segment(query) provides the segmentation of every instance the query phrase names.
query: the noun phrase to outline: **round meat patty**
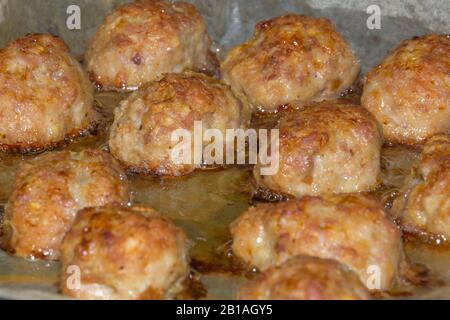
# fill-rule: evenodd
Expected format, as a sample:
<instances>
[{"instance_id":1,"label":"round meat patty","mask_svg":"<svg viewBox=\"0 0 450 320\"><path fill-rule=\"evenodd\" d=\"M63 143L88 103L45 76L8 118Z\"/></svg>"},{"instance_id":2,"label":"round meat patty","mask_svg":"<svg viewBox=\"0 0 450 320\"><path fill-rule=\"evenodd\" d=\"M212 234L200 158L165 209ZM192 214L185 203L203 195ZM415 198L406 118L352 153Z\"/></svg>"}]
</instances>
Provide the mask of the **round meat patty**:
<instances>
[{"instance_id":1,"label":"round meat patty","mask_svg":"<svg viewBox=\"0 0 450 320\"><path fill-rule=\"evenodd\" d=\"M86 149L78 153L66 151L47 153L25 162L18 168L14 189L5 208L5 215L3 227L6 234L6 246L8 250L19 256L33 259L38 258L54 260L59 258L59 246L65 234L70 228L78 210L86 207L101 206L110 203L127 203L129 199L127 178L117 162L109 154L102 151Z\"/></svg>"},{"instance_id":2,"label":"round meat patty","mask_svg":"<svg viewBox=\"0 0 450 320\"><path fill-rule=\"evenodd\" d=\"M46 34L31 34L10 43L4 48L0 50L0 150L14 152L31 152L52 148L71 138L84 134L93 128L98 119L93 104L93 89L86 74L76 60L72 57L66 44L59 38Z\"/></svg>"},{"instance_id":3,"label":"round meat patty","mask_svg":"<svg viewBox=\"0 0 450 320\"><path fill-rule=\"evenodd\" d=\"M348 44L345 40L334 28L331 22L326 19L289 14L256 24L254 36L243 44L237 46L230 50L222 65L222 72L224 80L231 85L234 91L242 93L247 96L253 107L261 111L276 112L280 106L294 102L302 104L334 98L351 85L359 74L359 65Z\"/></svg>"},{"instance_id":4,"label":"round meat patty","mask_svg":"<svg viewBox=\"0 0 450 320\"><path fill-rule=\"evenodd\" d=\"M435 136L428 140L417 162L413 165L413 169L411 175L406 180L400 196L394 202L393 210L402 226L404 230L413 234L426 236L423 239L434 240L450 240L450 136L442 134Z\"/></svg>"},{"instance_id":5,"label":"round meat patty","mask_svg":"<svg viewBox=\"0 0 450 320\"><path fill-rule=\"evenodd\" d=\"M149 83L120 103L120 107L115 110L115 115L109 139L110 152L132 171L161 175L177 176L186 174L203 167L203 161L195 161L195 123L199 122L204 133L207 129L217 130L226 140L226 130L244 128L248 125L250 115L248 106L237 99L228 86L212 78L202 74L189 72L180 74L167 74L161 80ZM191 141L186 143L190 150L190 157L185 151L186 159L183 158L182 148L176 148L187 141L173 134L182 130L188 133ZM201 160L203 152L200 152L198 160ZM207 146L209 142L204 142L203 147Z\"/></svg>"},{"instance_id":6,"label":"round meat patty","mask_svg":"<svg viewBox=\"0 0 450 320\"><path fill-rule=\"evenodd\" d=\"M336 260L346 265L357 274L365 285L372 286L371 274L380 274L378 290L388 290L397 278L400 266L404 261L401 232L385 213L383 207L376 199L364 194L349 194L323 197L312 197L308 196L286 202L261 204L250 208L231 224L232 244L233 253L245 262L263 271L272 266L277 266L297 255L306 255Z\"/></svg>"},{"instance_id":7,"label":"round meat patty","mask_svg":"<svg viewBox=\"0 0 450 320\"><path fill-rule=\"evenodd\" d=\"M218 64L216 56L210 51L211 43L203 18L193 5L183 2L177 2L157 0L140 0L120 6L106 17L91 41L86 54L87 68L93 81L104 90L125 91L134 90L147 82L157 80L162 73L178 73L187 69L206 72L210 74L217 74Z\"/></svg>"},{"instance_id":8,"label":"round meat patty","mask_svg":"<svg viewBox=\"0 0 450 320\"><path fill-rule=\"evenodd\" d=\"M307 106L301 110L284 115L279 124L279 163L278 170L271 174L262 175L262 169L266 165L259 163L255 166L253 173L257 183L262 189L266 189L274 193L298 197L305 195L317 195L371 191L379 185L380 163L380 155L382 143L382 134L376 121L365 109L345 101L326 101L315 105Z\"/></svg>"},{"instance_id":9,"label":"round meat patty","mask_svg":"<svg viewBox=\"0 0 450 320\"><path fill-rule=\"evenodd\" d=\"M238 293L237 298L241 300L366 300L370 299L370 295L367 289L361 282L356 274L340 263L334 260L317 258L306 256L297 256L277 267L272 267L259 275L248 284L241 287Z\"/></svg>"},{"instance_id":10,"label":"round meat patty","mask_svg":"<svg viewBox=\"0 0 450 320\"><path fill-rule=\"evenodd\" d=\"M382 126L386 141L390 143L415 144L422 143L435 134L450 132L450 36L438 35L427 35L402 42L399 47L384 59L382 63L371 71L368 75L364 86L362 98L362 105L370 111Z\"/></svg>"},{"instance_id":11,"label":"round meat patty","mask_svg":"<svg viewBox=\"0 0 450 320\"><path fill-rule=\"evenodd\" d=\"M181 287L182 281L189 275L189 267L188 242L185 233L163 217L157 212L151 209L140 207L126 207L109 206L97 208L88 208L79 212L72 228L65 238L61 247L62 256L61 289L63 293L74 298L85 299L152 299L171 298ZM70 279L74 272L79 272L80 280L78 284Z\"/></svg>"}]
</instances>

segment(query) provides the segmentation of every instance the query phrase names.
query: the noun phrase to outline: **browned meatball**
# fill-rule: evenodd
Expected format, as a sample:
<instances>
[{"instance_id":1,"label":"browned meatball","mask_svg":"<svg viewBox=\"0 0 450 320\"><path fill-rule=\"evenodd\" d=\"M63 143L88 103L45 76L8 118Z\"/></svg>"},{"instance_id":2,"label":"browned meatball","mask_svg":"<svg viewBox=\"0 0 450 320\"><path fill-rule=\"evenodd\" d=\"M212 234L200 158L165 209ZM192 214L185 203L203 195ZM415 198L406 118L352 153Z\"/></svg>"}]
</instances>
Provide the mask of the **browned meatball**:
<instances>
[{"instance_id":1,"label":"browned meatball","mask_svg":"<svg viewBox=\"0 0 450 320\"><path fill-rule=\"evenodd\" d=\"M4 48L0 50L0 150L4 151L25 152L51 148L67 139L84 133L93 127L96 121L96 115L93 105L93 89L85 73L78 62L70 55L69 49L63 41L56 37L46 34L31 34L10 43Z\"/></svg>"},{"instance_id":2,"label":"browned meatball","mask_svg":"<svg viewBox=\"0 0 450 320\"><path fill-rule=\"evenodd\" d=\"M158 175L171 175L176 176L190 173L196 169L202 167L202 163L194 163L194 121L201 121L203 130L212 129L218 129L226 138L226 129L235 129L247 126L249 119L248 107L234 96L229 87L216 80L205 75L190 72L179 74L168 74L159 81L149 83L122 102L119 108L115 112L114 122L112 126L109 141L111 153L133 171L140 172L145 172ZM186 163L175 161L174 148L182 141L178 140L172 141L172 134L179 129L185 129L191 133L192 150L192 159ZM209 145L205 141L204 146Z\"/></svg>"},{"instance_id":3,"label":"browned meatball","mask_svg":"<svg viewBox=\"0 0 450 320\"><path fill-rule=\"evenodd\" d=\"M104 205L110 203L126 203L128 199L128 185L126 176L117 163L110 155L102 151L88 149L77 153L67 151L48 153L39 156L22 164L18 169L14 189L6 205L4 226L7 236L7 248L18 256L30 258L59 259L59 246L65 234L70 228L78 210L87 207Z\"/></svg>"},{"instance_id":4,"label":"browned meatball","mask_svg":"<svg viewBox=\"0 0 450 320\"><path fill-rule=\"evenodd\" d=\"M254 108L270 112L277 111L279 106L296 101L302 104L336 97L345 89L353 83L359 72L359 66L348 44L327 19L289 14L256 24L254 36L245 43L237 46L230 51L222 65L222 73L225 80L237 92L242 92L247 96Z\"/></svg>"},{"instance_id":5,"label":"browned meatball","mask_svg":"<svg viewBox=\"0 0 450 320\"><path fill-rule=\"evenodd\" d=\"M347 102L330 102L326 101L289 114L282 118L279 127L279 169L275 174L267 175L261 175L261 168L266 165L257 164L254 169L254 176L259 186L274 192L293 196L314 195L368 191L376 187L379 181L380 165L380 152L382 144L382 135L375 120L365 109Z\"/></svg>"},{"instance_id":6,"label":"browned meatball","mask_svg":"<svg viewBox=\"0 0 450 320\"><path fill-rule=\"evenodd\" d=\"M438 133L446 133L450 131L450 36L429 35L405 41L385 59L382 63L369 73L363 90L362 105L368 109L383 126L384 136L389 143L396 143L413 144L420 143Z\"/></svg>"},{"instance_id":7,"label":"browned meatball","mask_svg":"<svg viewBox=\"0 0 450 320\"><path fill-rule=\"evenodd\" d=\"M62 257L61 288L63 293L75 298L86 299L154 299L169 298L181 288L181 283L189 273L188 241L183 231L164 218L157 212L151 209L140 207L118 207L110 206L106 207L85 209L79 212L71 229L65 238L61 247ZM79 267L80 283L79 287L74 287L70 277L71 266Z\"/></svg>"},{"instance_id":8,"label":"browned meatball","mask_svg":"<svg viewBox=\"0 0 450 320\"><path fill-rule=\"evenodd\" d=\"M412 233L424 235L429 239L434 238L437 240L446 240L450 239L450 136L446 135L438 135L431 138L426 144L419 158L413 167L411 176L407 178L403 189L403 193L394 203L393 210L399 219L404 229Z\"/></svg>"},{"instance_id":9,"label":"browned meatball","mask_svg":"<svg viewBox=\"0 0 450 320\"><path fill-rule=\"evenodd\" d=\"M119 6L114 12L107 16L92 40L86 54L87 67L92 80L105 90L135 90L143 84L157 79L161 74L172 72L178 73L186 69L202 70L211 73L216 73L218 68L217 58L210 50L211 42L202 17L193 5L183 2L175 2L159 0L141 0Z\"/></svg>"},{"instance_id":10,"label":"browned meatball","mask_svg":"<svg viewBox=\"0 0 450 320\"><path fill-rule=\"evenodd\" d=\"M247 300L366 300L370 299L370 295L367 289L361 282L356 274L340 263L334 260L317 258L306 256L298 256L288 260L280 266L270 268L258 276L248 284L241 287L236 298Z\"/></svg>"},{"instance_id":11,"label":"browned meatball","mask_svg":"<svg viewBox=\"0 0 450 320\"><path fill-rule=\"evenodd\" d=\"M370 196L361 194L343 195L320 197L306 197L285 202L260 204L247 210L231 225L232 247L234 254L245 262L258 268L263 271L272 266L281 264L290 258L297 255L307 255L337 260L346 265L359 275L365 285L377 269L381 276L379 289L384 290L390 288L397 275L403 256L401 233L394 223L388 218L379 202Z\"/></svg>"}]
</instances>

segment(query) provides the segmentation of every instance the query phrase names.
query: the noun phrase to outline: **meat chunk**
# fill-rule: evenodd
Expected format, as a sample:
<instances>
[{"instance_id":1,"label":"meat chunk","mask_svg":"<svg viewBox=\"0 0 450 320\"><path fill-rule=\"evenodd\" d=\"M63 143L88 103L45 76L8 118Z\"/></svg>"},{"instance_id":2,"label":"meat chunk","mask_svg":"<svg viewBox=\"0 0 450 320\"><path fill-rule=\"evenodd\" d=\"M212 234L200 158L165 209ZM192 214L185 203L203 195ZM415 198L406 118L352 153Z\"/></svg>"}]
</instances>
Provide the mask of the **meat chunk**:
<instances>
[{"instance_id":1,"label":"meat chunk","mask_svg":"<svg viewBox=\"0 0 450 320\"><path fill-rule=\"evenodd\" d=\"M380 164L380 154L382 143L382 134L374 118L363 108L345 101L327 101L314 105L308 106L301 110L287 114L282 118L278 127L279 131L279 163L278 170L273 174L261 175L264 164L258 163L255 167L253 173L258 185L273 192L298 197L305 195L318 195L338 193L347 193L373 190L379 184Z\"/></svg>"},{"instance_id":2,"label":"meat chunk","mask_svg":"<svg viewBox=\"0 0 450 320\"><path fill-rule=\"evenodd\" d=\"M390 143L414 144L423 143L432 136L439 133L448 133L450 129L450 37L442 35L427 35L402 42L399 47L384 59L381 64L372 70L368 75L364 86L362 98L362 105L370 111L382 126L386 141Z\"/></svg>"},{"instance_id":3,"label":"meat chunk","mask_svg":"<svg viewBox=\"0 0 450 320\"><path fill-rule=\"evenodd\" d=\"M227 129L234 129L245 128L249 122L249 110L245 103L236 98L228 86L212 78L202 74L189 72L181 74L167 74L161 80L149 83L122 102L116 112L109 139L110 152L128 167L131 171L148 173L156 175L166 175L177 176L186 174L203 167L202 155L203 147L207 147L209 142L200 143L200 153L194 144L196 135L202 139L202 133L209 129L218 130L225 143ZM179 148L184 142L188 145L190 155ZM175 133L181 131L189 133L189 137L179 136ZM196 134L194 130L196 121L201 127L200 132ZM220 159L225 164L225 151ZM199 157L198 161L194 161L196 152Z\"/></svg>"},{"instance_id":4,"label":"meat chunk","mask_svg":"<svg viewBox=\"0 0 450 320\"><path fill-rule=\"evenodd\" d=\"M375 199L370 196L361 194L349 194L323 197L313 197L307 196L302 198L274 204L270 203L261 204L250 208L231 224L231 228L233 253L245 262L263 271L273 266L278 266L296 255L307 255L316 257L336 260L346 265L358 275L363 283L372 288L372 275L376 273L380 275L378 286L380 290L386 290L390 288L396 279L404 257L402 246L401 232L385 213L381 204Z\"/></svg>"},{"instance_id":5,"label":"meat chunk","mask_svg":"<svg viewBox=\"0 0 450 320\"><path fill-rule=\"evenodd\" d=\"M108 206L97 208L90 208L80 211L71 229L65 238L61 248L62 255L61 286L62 293L75 298L86 299L154 299L170 298L181 288L181 284L189 272L188 242L184 232L165 219L157 212L151 209L142 207L126 207ZM80 275L80 283L71 281L72 269Z\"/></svg>"},{"instance_id":6,"label":"meat chunk","mask_svg":"<svg viewBox=\"0 0 450 320\"><path fill-rule=\"evenodd\" d=\"M33 259L38 258L54 260L59 258L59 247L64 236L70 228L78 210L86 207L101 206L110 203L127 203L129 199L127 178L117 162L109 154L102 151L86 149L78 153L66 151L47 153L27 161L20 166L17 173L14 189L5 208L5 217L3 227L7 236L5 241L7 249L19 256Z\"/></svg>"},{"instance_id":7,"label":"meat chunk","mask_svg":"<svg viewBox=\"0 0 450 320\"><path fill-rule=\"evenodd\" d=\"M217 74L218 64L217 59L214 54L210 51L211 43L203 18L193 5L183 2L176 2L161 0L139 0L134 2L122 5L106 17L91 41L86 54L86 61L88 70L93 81L104 90L123 91L135 90L147 82L156 80L164 73L178 73L187 69L206 72L212 74Z\"/></svg>"},{"instance_id":8,"label":"meat chunk","mask_svg":"<svg viewBox=\"0 0 450 320\"><path fill-rule=\"evenodd\" d=\"M237 295L238 299L253 300L366 300L370 299L370 295L367 289L361 282L356 274L340 263L334 260L317 258L306 256L298 256L291 259L279 266L270 268L258 276L248 284L241 287Z\"/></svg>"},{"instance_id":9,"label":"meat chunk","mask_svg":"<svg viewBox=\"0 0 450 320\"><path fill-rule=\"evenodd\" d=\"M26 152L50 149L73 137L86 133L94 127L98 119L93 104L93 89L86 74L76 60L72 57L66 44L59 38L46 34L31 34L10 43L4 48L0 50L0 151Z\"/></svg>"},{"instance_id":10,"label":"meat chunk","mask_svg":"<svg viewBox=\"0 0 450 320\"><path fill-rule=\"evenodd\" d=\"M426 236L422 239L439 241L450 239L450 136L442 134L435 136L428 140L418 160L413 166L411 174L406 180L400 196L395 200L393 210L405 230L413 234Z\"/></svg>"},{"instance_id":11,"label":"meat chunk","mask_svg":"<svg viewBox=\"0 0 450 320\"><path fill-rule=\"evenodd\" d=\"M224 61L221 69L225 81L231 85L234 91L242 93L247 96L255 110L274 112L282 105L295 102L302 104L334 98L353 83L359 72L359 65L348 44L345 40L334 28L331 22L326 19L289 14L256 24L254 36L246 42L231 49Z\"/></svg>"}]
</instances>

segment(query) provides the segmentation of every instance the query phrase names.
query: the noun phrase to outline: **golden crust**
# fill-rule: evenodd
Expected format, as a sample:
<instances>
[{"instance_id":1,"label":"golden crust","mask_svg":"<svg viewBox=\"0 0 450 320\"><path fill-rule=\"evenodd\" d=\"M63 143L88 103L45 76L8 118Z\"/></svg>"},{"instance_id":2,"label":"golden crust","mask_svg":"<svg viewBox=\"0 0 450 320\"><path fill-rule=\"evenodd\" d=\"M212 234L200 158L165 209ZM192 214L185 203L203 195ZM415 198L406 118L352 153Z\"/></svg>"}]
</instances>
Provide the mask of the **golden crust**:
<instances>
[{"instance_id":1,"label":"golden crust","mask_svg":"<svg viewBox=\"0 0 450 320\"><path fill-rule=\"evenodd\" d=\"M1 151L18 152L25 152L49 149L69 139L83 134L89 131L95 124L97 117L93 104L93 89L86 74L82 69L79 63L71 56L68 48L62 40L48 34L30 34L9 44L0 51L0 147Z\"/></svg>"},{"instance_id":2,"label":"golden crust","mask_svg":"<svg viewBox=\"0 0 450 320\"><path fill-rule=\"evenodd\" d=\"M86 53L87 68L93 81L104 90L123 91L135 90L146 82L157 80L161 74L172 72L178 73L188 69L206 72L212 74L217 74L218 62L214 54L210 51L211 43L203 18L193 5L183 2L141 0L119 6L116 10L107 16L94 36Z\"/></svg>"},{"instance_id":3,"label":"golden crust","mask_svg":"<svg viewBox=\"0 0 450 320\"><path fill-rule=\"evenodd\" d=\"M26 155L37 154L46 151L50 151L68 146L71 142L76 141L81 138L88 136L92 134L95 135L99 126L99 122L93 121L90 126L83 130L77 130L73 132L67 133L64 139L60 141L55 142L51 142L47 144L19 144L13 145L9 144L0 144L0 152L11 154L22 154Z\"/></svg>"},{"instance_id":4,"label":"golden crust","mask_svg":"<svg viewBox=\"0 0 450 320\"><path fill-rule=\"evenodd\" d=\"M3 227L7 236L6 245L8 250L19 256L29 258L40 258L53 260L59 258L59 247L63 237L70 227L78 210L87 207L104 205L110 203L125 203L129 200L127 178L116 161L108 154L102 151L87 149L77 153L67 151L47 153L25 162L18 168L14 189L5 208L5 217Z\"/></svg>"},{"instance_id":5,"label":"golden crust","mask_svg":"<svg viewBox=\"0 0 450 320\"><path fill-rule=\"evenodd\" d=\"M450 164L450 136L445 134L442 134L431 137L424 146L420 156L419 164L418 169L423 176L427 177L430 173L444 169Z\"/></svg>"},{"instance_id":6,"label":"golden crust","mask_svg":"<svg viewBox=\"0 0 450 320\"><path fill-rule=\"evenodd\" d=\"M231 85L234 91L244 93L255 108L259 107L263 111L274 112L281 106L288 103L296 102L301 104L324 100L336 97L354 82L359 72L359 66L349 46L339 33L335 30L331 22L323 18L315 18L289 14L256 24L254 36L245 43L234 48L229 52L221 67L224 80Z\"/></svg>"},{"instance_id":7,"label":"golden crust","mask_svg":"<svg viewBox=\"0 0 450 320\"><path fill-rule=\"evenodd\" d=\"M171 155L173 147L177 145L178 141L172 142L171 137L173 132L178 129L185 129L192 133L192 144L194 140L193 135L195 121L202 121L203 130L210 129L219 129L225 138L225 130L247 127L250 116L248 106L239 100L226 85L217 80L202 74L189 72L180 74L167 74L159 81L149 83L122 102L119 108L115 112L115 118L111 130L109 141L111 153L133 171L149 173L157 175L171 175L175 176L187 174L202 166L195 164L178 164L173 161Z\"/></svg>"},{"instance_id":8,"label":"golden crust","mask_svg":"<svg viewBox=\"0 0 450 320\"><path fill-rule=\"evenodd\" d=\"M370 300L370 295L367 289L361 282L357 275L346 267L337 261L306 256L298 256L291 259L279 266L270 268L258 276L248 284L244 285L238 292L237 298L243 300Z\"/></svg>"},{"instance_id":9,"label":"golden crust","mask_svg":"<svg viewBox=\"0 0 450 320\"><path fill-rule=\"evenodd\" d=\"M368 109L382 125L385 138L389 143L395 143L414 144L421 143L437 133L447 133L450 129L450 37L442 35L429 35L405 41L368 74L362 96L362 105Z\"/></svg>"},{"instance_id":10,"label":"golden crust","mask_svg":"<svg viewBox=\"0 0 450 320\"><path fill-rule=\"evenodd\" d=\"M178 288L181 282L189 273L188 241L183 231L164 218L157 212L151 209L140 207L124 207L108 206L106 207L85 209L79 212L72 228L65 238L61 248L62 256L61 289L63 293L75 298L86 299L158 299L170 297ZM81 276L81 288L69 288L70 276L66 271L69 266L78 266Z\"/></svg>"},{"instance_id":11,"label":"golden crust","mask_svg":"<svg viewBox=\"0 0 450 320\"><path fill-rule=\"evenodd\" d=\"M372 190L377 186L380 169L380 152L382 144L382 135L374 118L363 108L345 101L326 101L286 115L281 119L279 126L279 171L273 175L260 175L262 164L256 164L253 173L258 184L274 192L295 196L358 192Z\"/></svg>"},{"instance_id":12,"label":"golden crust","mask_svg":"<svg viewBox=\"0 0 450 320\"><path fill-rule=\"evenodd\" d=\"M381 273L380 289L385 290L390 288L397 276L400 265L403 261L402 239L400 231L385 213L381 204L375 199L367 195L359 194L342 195L322 197L307 197L274 204L261 204L247 210L231 225L232 247L234 254L239 258L263 271L272 266L279 265L297 255L307 255L336 260L346 265L360 276L361 281L366 284L370 276L369 267L376 266Z\"/></svg>"},{"instance_id":13,"label":"golden crust","mask_svg":"<svg viewBox=\"0 0 450 320\"><path fill-rule=\"evenodd\" d=\"M405 230L411 233L423 236L429 240L450 240L450 136L446 135L438 135L431 138L425 145L421 155L413 167L411 176L406 179L402 192L403 195L396 199L394 203L393 210Z\"/></svg>"}]
</instances>

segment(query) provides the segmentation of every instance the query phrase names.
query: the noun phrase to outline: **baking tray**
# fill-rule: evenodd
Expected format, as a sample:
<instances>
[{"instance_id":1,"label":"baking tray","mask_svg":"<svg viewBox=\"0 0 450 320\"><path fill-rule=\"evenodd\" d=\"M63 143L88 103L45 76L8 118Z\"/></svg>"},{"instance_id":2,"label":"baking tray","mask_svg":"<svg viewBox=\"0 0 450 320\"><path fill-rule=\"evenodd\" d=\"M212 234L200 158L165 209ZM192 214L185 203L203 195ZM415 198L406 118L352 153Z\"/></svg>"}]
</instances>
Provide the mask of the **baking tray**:
<instances>
[{"instance_id":1,"label":"baking tray","mask_svg":"<svg viewBox=\"0 0 450 320\"><path fill-rule=\"evenodd\" d=\"M329 0L197 0L193 2L204 16L220 57L232 46L243 41L252 34L256 22L288 12L327 17L333 21L336 27L351 44L362 65L362 75L377 63L402 40L432 32L450 33L450 0L421 1ZM200 281L193 290L191 298L228 299L233 297L235 288L247 280L239 272L229 254L229 223L250 205L253 189L250 167L233 167L225 170L210 170L175 179L159 179L134 175L130 176L134 202L151 206L169 217L186 231L193 244L191 252L193 268ZM103 16L117 5L128 1L108 0L0 0L0 46L29 32L49 32L63 38L70 46L73 54L81 58L88 40L101 22ZM57 293L59 266L58 262L30 261L10 256L0 250L0 297L19 299L60 299L64 297ZM450 298L450 250L444 247L437 247L409 241L405 244L407 253L412 261L426 265L430 270L430 281L428 285L419 287L397 287L389 298ZM375 193L387 204L400 186L419 151L404 147L384 147L382 160L383 186ZM96 93L97 105L103 116L103 125L96 135L73 143L66 149L77 150L88 147L106 148L106 138L113 110L124 95L106 93ZM11 191L15 171L21 161L29 156L0 155L0 206L4 205ZM76 4L81 8L81 30L68 30L66 26L67 6ZM368 5L379 5L381 12L381 30L371 30L366 27ZM253 126L268 127L274 122L272 118L258 118L253 121Z\"/></svg>"}]
</instances>

